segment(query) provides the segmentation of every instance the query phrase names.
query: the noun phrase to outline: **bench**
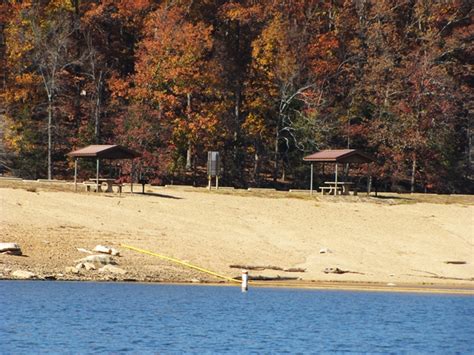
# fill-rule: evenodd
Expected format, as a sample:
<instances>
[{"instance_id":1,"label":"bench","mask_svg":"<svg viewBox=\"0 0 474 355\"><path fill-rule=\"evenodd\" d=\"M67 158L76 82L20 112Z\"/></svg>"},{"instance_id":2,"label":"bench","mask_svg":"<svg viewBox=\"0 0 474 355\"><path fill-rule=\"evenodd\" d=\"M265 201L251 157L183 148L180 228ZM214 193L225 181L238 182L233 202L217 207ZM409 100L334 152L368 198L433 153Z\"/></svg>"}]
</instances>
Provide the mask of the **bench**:
<instances>
[{"instance_id":1,"label":"bench","mask_svg":"<svg viewBox=\"0 0 474 355\"><path fill-rule=\"evenodd\" d=\"M88 192L92 191L94 192L113 192L112 188L117 186L117 192L122 193L122 190L123 184L119 183L110 183L104 182L100 183L97 185L97 183L93 181L84 181L83 184L85 185L87 193ZM98 185L98 191L97 191L97 187Z\"/></svg>"},{"instance_id":2,"label":"bench","mask_svg":"<svg viewBox=\"0 0 474 355\"><path fill-rule=\"evenodd\" d=\"M338 191L342 192L342 187L339 187L330 186L326 187L320 187L321 193L323 195L327 193L328 194L332 194L334 193L334 189L336 189L336 193L337 195Z\"/></svg>"},{"instance_id":3,"label":"bench","mask_svg":"<svg viewBox=\"0 0 474 355\"><path fill-rule=\"evenodd\" d=\"M98 187L99 192L101 192L101 184L98 185L94 182L89 181L85 181L84 180L83 185L85 185L86 189L87 192L94 191L94 193L97 189L97 185Z\"/></svg>"}]
</instances>

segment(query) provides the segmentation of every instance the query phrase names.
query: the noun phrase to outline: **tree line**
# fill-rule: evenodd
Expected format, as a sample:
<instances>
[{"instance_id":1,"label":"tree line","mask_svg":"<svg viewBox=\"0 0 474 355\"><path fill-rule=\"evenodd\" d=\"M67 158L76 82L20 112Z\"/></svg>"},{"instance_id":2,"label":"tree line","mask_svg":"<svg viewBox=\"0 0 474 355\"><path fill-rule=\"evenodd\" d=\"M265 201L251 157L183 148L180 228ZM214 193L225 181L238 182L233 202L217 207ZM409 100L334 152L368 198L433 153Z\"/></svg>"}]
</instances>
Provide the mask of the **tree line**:
<instances>
[{"instance_id":1,"label":"tree line","mask_svg":"<svg viewBox=\"0 0 474 355\"><path fill-rule=\"evenodd\" d=\"M473 40L472 3L468 0L199 0L102 0L2 0L0 7L0 55L3 66L0 101L4 109L4 144L15 172L22 177L70 178L74 164L64 154L89 144L121 144L143 153L141 168L156 183L182 182L199 184L206 179L207 150L221 152L224 183L236 186L259 186L294 187L307 185L309 167L301 161L303 156L322 149L353 148L372 154L378 161L371 171L383 188L439 192L472 192L472 165L469 158L470 142L470 116L473 111ZM131 167L124 162L120 168L126 173Z\"/></svg>"}]
</instances>

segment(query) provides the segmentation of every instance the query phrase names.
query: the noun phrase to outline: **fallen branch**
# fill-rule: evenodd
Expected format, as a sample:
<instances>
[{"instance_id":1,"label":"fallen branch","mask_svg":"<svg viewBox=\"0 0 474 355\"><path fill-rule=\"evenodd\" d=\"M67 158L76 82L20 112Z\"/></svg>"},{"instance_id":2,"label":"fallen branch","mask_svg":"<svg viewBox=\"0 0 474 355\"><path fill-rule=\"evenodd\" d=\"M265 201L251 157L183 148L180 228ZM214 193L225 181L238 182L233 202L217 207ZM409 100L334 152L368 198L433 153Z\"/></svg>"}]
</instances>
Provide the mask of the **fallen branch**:
<instances>
[{"instance_id":1,"label":"fallen branch","mask_svg":"<svg viewBox=\"0 0 474 355\"><path fill-rule=\"evenodd\" d=\"M343 270L338 268L326 268L322 271L327 274L329 273L338 274L342 274L349 273L365 275L364 273L347 270Z\"/></svg>"},{"instance_id":2,"label":"fallen branch","mask_svg":"<svg viewBox=\"0 0 474 355\"><path fill-rule=\"evenodd\" d=\"M464 278L448 277L436 275L437 276L423 276L410 274L406 274L404 275L415 277L422 277L438 279L448 280L467 281L474 281L474 277L472 278Z\"/></svg>"},{"instance_id":3,"label":"fallen branch","mask_svg":"<svg viewBox=\"0 0 474 355\"><path fill-rule=\"evenodd\" d=\"M307 269L299 268L287 268L285 269L281 267L268 265L266 266L258 266L246 265L234 264L228 266L231 268L259 271L270 270L282 271L287 272L305 272L306 270Z\"/></svg>"},{"instance_id":4,"label":"fallen branch","mask_svg":"<svg viewBox=\"0 0 474 355\"><path fill-rule=\"evenodd\" d=\"M432 275L430 276L421 276L422 277L425 277L439 279L451 280L470 281L474 281L474 278L463 278L449 277L441 276L435 273L421 270L411 269L413 271L421 272L426 273ZM419 275L406 274L409 276L420 277Z\"/></svg>"},{"instance_id":5,"label":"fallen branch","mask_svg":"<svg viewBox=\"0 0 474 355\"><path fill-rule=\"evenodd\" d=\"M284 269L285 272L306 272L306 269L300 268L287 268L289 269Z\"/></svg>"},{"instance_id":6,"label":"fallen branch","mask_svg":"<svg viewBox=\"0 0 474 355\"><path fill-rule=\"evenodd\" d=\"M440 276L435 273L422 270L412 269L411 270L413 271L425 273L436 276Z\"/></svg>"}]
</instances>

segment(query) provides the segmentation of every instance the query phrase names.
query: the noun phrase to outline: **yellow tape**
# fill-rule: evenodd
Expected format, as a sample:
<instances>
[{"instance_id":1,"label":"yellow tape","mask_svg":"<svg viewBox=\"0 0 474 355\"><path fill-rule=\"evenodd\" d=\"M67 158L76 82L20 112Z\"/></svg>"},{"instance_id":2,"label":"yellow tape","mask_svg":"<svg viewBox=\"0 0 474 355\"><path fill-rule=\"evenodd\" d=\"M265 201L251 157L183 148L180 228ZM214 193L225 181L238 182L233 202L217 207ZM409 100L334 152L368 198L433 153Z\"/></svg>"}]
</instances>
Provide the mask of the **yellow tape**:
<instances>
[{"instance_id":1,"label":"yellow tape","mask_svg":"<svg viewBox=\"0 0 474 355\"><path fill-rule=\"evenodd\" d=\"M241 281L239 280L222 275L188 263L174 258L169 257L156 253L135 247L123 244L121 244L122 247L142 253L157 257L191 268L223 279L233 282L241 283Z\"/></svg>"}]
</instances>

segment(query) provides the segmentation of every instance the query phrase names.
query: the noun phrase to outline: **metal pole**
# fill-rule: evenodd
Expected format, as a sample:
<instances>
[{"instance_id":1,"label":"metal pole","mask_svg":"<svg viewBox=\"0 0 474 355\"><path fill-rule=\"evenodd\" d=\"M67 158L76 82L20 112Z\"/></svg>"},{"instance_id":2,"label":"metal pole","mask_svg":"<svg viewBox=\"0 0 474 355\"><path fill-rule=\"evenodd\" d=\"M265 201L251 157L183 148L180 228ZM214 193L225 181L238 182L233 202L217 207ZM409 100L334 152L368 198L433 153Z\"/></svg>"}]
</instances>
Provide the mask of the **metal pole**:
<instances>
[{"instance_id":1,"label":"metal pole","mask_svg":"<svg viewBox=\"0 0 474 355\"><path fill-rule=\"evenodd\" d=\"M96 164L96 192L99 192L99 159L97 159Z\"/></svg>"},{"instance_id":2,"label":"metal pole","mask_svg":"<svg viewBox=\"0 0 474 355\"><path fill-rule=\"evenodd\" d=\"M76 157L75 161L74 172L74 178L75 192L77 192L77 168L78 160Z\"/></svg>"},{"instance_id":3,"label":"metal pole","mask_svg":"<svg viewBox=\"0 0 474 355\"><path fill-rule=\"evenodd\" d=\"M212 178L211 175L208 175L208 190L211 190L211 182Z\"/></svg>"},{"instance_id":4,"label":"metal pole","mask_svg":"<svg viewBox=\"0 0 474 355\"><path fill-rule=\"evenodd\" d=\"M247 292L248 290L248 271L244 270L242 270L242 282L241 289L242 287L242 292Z\"/></svg>"},{"instance_id":5,"label":"metal pole","mask_svg":"<svg viewBox=\"0 0 474 355\"><path fill-rule=\"evenodd\" d=\"M216 175L216 190L218 190L219 184L219 177L220 176Z\"/></svg>"},{"instance_id":6,"label":"metal pole","mask_svg":"<svg viewBox=\"0 0 474 355\"><path fill-rule=\"evenodd\" d=\"M310 195L314 194L313 193L313 163L311 163L310 184Z\"/></svg>"},{"instance_id":7,"label":"metal pole","mask_svg":"<svg viewBox=\"0 0 474 355\"><path fill-rule=\"evenodd\" d=\"M334 195L337 195L337 190L338 174L338 165L336 161L335 170L335 186Z\"/></svg>"}]
</instances>

